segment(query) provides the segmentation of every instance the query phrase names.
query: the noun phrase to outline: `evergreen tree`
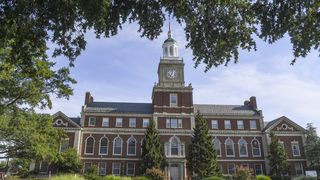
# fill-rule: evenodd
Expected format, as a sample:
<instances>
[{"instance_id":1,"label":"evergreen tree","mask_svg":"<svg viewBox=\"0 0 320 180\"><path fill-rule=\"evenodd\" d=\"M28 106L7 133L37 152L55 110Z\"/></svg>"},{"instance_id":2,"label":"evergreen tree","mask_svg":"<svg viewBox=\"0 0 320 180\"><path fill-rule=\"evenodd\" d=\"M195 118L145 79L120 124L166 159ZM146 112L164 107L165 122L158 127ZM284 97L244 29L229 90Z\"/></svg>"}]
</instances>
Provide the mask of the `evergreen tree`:
<instances>
[{"instance_id":1,"label":"evergreen tree","mask_svg":"<svg viewBox=\"0 0 320 180\"><path fill-rule=\"evenodd\" d=\"M317 169L317 171L320 171L320 139L318 135L317 136L316 128L310 123L307 124L307 129L306 133L307 135L305 147L306 153L306 157L310 163L310 166Z\"/></svg>"},{"instance_id":2,"label":"evergreen tree","mask_svg":"<svg viewBox=\"0 0 320 180\"><path fill-rule=\"evenodd\" d=\"M141 165L141 170L144 174L146 171L146 169L157 168L163 169L164 165L164 160L162 144L161 144L159 135L154 122L155 121L151 120L149 125L146 130L142 145Z\"/></svg>"},{"instance_id":3,"label":"evergreen tree","mask_svg":"<svg viewBox=\"0 0 320 180\"><path fill-rule=\"evenodd\" d=\"M198 112L195 118L195 126L191 144L190 144L188 149L189 151L187 158L188 162L188 168L190 171L195 173L202 178L202 177L206 177L220 175L220 171L217 165L217 163L216 158L217 160L216 153L214 147L212 143L212 139L209 135L208 132L208 128L206 123L202 116L199 112Z\"/></svg>"},{"instance_id":4,"label":"evergreen tree","mask_svg":"<svg viewBox=\"0 0 320 180\"><path fill-rule=\"evenodd\" d=\"M285 174L288 172L288 168L287 155L284 148L280 143L277 137L277 135L276 137L272 131L270 134L271 142L269 146L269 154L268 156L271 173L271 175L275 175L280 176L283 174Z\"/></svg>"}]
</instances>

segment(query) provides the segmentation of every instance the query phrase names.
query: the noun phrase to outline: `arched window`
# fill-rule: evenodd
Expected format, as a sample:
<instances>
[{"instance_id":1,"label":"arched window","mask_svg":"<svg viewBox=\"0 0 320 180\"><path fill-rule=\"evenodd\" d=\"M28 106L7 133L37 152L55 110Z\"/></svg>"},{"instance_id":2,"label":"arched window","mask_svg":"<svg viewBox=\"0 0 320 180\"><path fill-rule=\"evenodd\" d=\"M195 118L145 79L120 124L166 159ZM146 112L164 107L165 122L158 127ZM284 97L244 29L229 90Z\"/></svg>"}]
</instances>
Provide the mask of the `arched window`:
<instances>
[{"instance_id":1,"label":"arched window","mask_svg":"<svg viewBox=\"0 0 320 180\"><path fill-rule=\"evenodd\" d=\"M239 156L248 156L247 146L247 142L245 140L241 138L238 142L239 148Z\"/></svg>"},{"instance_id":2,"label":"arched window","mask_svg":"<svg viewBox=\"0 0 320 180\"><path fill-rule=\"evenodd\" d=\"M91 136L87 138L86 141L85 154L93 154L94 152L94 138Z\"/></svg>"},{"instance_id":3,"label":"arched window","mask_svg":"<svg viewBox=\"0 0 320 180\"><path fill-rule=\"evenodd\" d=\"M221 143L219 139L215 138L213 141L213 146L214 144L215 151L217 155L217 156L221 156Z\"/></svg>"},{"instance_id":4,"label":"arched window","mask_svg":"<svg viewBox=\"0 0 320 180\"><path fill-rule=\"evenodd\" d=\"M170 46L170 56L173 56L174 54L173 46Z\"/></svg>"},{"instance_id":5,"label":"arched window","mask_svg":"<svg viewBox=\"0 0 320 180\"><path fill-rule=\"evenodd\" d=\"M99 150L100 148L99 154L103 155L107 155L108 153L108 139L106 137L102 137L100 140L100 146Z\"/></svg>"},{"instance_id":6,"label":"arched window","mask_svg":"<svg viewBox=\"0 0 320 180\"><path fill-rule=\"evenodd\" d=\"M225 142L226 152L226 156L234 156L234 142L229 138L228 139L227 138Z\"/></svg>"},{"instance_id":7,"label":"arched window","mask_svg":"<svg viewBox=\"0 0 320 180\"><path fill-rule=\"evenodd\" d=\"M171 155L179 155L179 142L177 138L173 138L171 141L170 146L171 144Z\"/></svg>"},{"instance_id":8,"label":"arched window","mask_svg":"<svg viewBox=\"0 0 320 180\"><path fill-rule=\"evenodd\" d=\"M130 137L127 142L127 154L130 155L135 155L136 153L136 142L135 138L131 137Z\"/></svg>"},{"instance_id":9,"label":"arched window","mask_svg":"<svg viewBox=\"0 0 320 180\"><path fill-rule=\"evenodd\" d=\"M113 155L121 155L122 153L122 140L119 136L115 138L113 144Z\"/></svg>"},{"instance_id":10,"label":"arched window","mask_svg":"<svg viewBox=\"0 0 320 180\"><path fill-rule=\"evenodd\" d=\"M253 158L254 157L260 157L261 156L260 143L257 139L253 139L251 143L252 149Z\"/></svg>"}]
</instances>

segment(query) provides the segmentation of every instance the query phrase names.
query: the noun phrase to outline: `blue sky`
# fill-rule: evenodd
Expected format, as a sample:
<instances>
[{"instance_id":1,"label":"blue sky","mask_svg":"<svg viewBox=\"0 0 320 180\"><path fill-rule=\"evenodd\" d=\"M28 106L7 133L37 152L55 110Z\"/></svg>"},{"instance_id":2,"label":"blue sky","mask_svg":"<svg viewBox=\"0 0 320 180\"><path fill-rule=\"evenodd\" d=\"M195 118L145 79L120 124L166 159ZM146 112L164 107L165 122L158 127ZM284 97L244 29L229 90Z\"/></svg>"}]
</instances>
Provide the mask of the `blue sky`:
<instances>
[{"instance_id":1,"label":"blue sky","mask_svg":"<svg viewBox=\"0 0 320 180\"><path fill-rule=\"evenodd\" d=\"M265 121L269 121L284 115L305 127L308 122L313 123L320 132L320 79L320 64L318 55L315 50L305 58L298 59L294 66L289 65L292 59L291 45L288 37L270 45L257 39L258 51L247 52L241 51L238 64L230 63L227 67L223 66L217 68L213 68L208 72L204 73L204 65L195 69L191 49L185 49L186 41L183 28L173 22L172 28L174 37L179 43L179 54L185 62L185 84L191 83L194 89L194 103L201 104L241 104L251 96L257 96L258 109L262 109ZM84 102L84 95L86 91L90 91L96 101L151 102L152 87L157 80L157 68L162 52L161 46L167 35L168 26L163 26L163 32L158 39L152 41L141 37L136 24L126 24L117 36L106 39L96 39L93 33L87 33L87 48L75 62L75 68L72 69L71 74L78 82L73 88L75 93L69 100L53 98L53 108L43 112L54 113L61 110L69 116L80 116L81 107ZM67 60L63 56L55 59L59 66L67 64Z\"/></svg>"}]
</instances>

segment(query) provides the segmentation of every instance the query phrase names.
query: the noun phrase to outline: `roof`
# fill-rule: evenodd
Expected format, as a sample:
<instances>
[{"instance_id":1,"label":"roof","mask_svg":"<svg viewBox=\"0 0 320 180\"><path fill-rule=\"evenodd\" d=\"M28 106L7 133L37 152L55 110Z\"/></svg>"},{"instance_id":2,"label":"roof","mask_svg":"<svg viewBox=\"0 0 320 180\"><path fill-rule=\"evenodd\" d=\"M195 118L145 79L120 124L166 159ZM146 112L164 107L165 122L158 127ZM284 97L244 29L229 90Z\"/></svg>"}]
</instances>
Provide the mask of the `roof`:
<instances>
[{"instance_id":1,"label":"roof","mask_svg":"<svg viewBox=\"0 0 320 180\"><path fill-rule=\"evenodd\" d=\"M172 38L170 37L164 41L164 43L171 42L176 43L176 41Z\"/></svg>"},{"instance_id":2,"label":"roof","mask_svg":"<svg viewBox=\"0 0 320 180\"><path fill-rule=\"evenodd\" d=\"M267 131L272 129L273 127L278 125L280 122L284 121L288 123L296 128L301 131L304 132L306 131L303 127L297 124L293 121L287 117L286 116L282 116L278 118L269 122L265 127L263 130L263 131Z\"/></svg>"},{"instance_id":3,"label":"roof","mask_svg":"<svg viewBox=\"0 0 320 180\"><path fill-rule=\"evenodd\" d=\"M87 107L92 108L105 108L109 110L109 112L120 113L131 113L148 114L152 114L153 112L153 105L150 103L137 103L119 102L92 102L88 104L87 103Z\"/></svg>"},{"instance_id":4,"label":"roof","mask_svg":"<svg viewBox=\"0 0 320 180\"><path fill-rule=\"evenodd\" d=\"M69 119L70 119L74 122L80 126L80 117L69 117Z\"/></svg>"},{"instance_id":5,"label":"roof","mask_svg":"<svg viewBox=\"0 0 320 180\"><path fill-rule=\"evenodd\" d=\"M248 106L244 105L212 105L198 104L194 104L194 112L201 111L199 112L203 114L218 115L250 115L248 116L255 115L259 115L256 111L252 109Z\"/></svg>"},{"instance_id":6,"label":"roof","mask_svg":"<svg viewBox=\"0 0 320 180\"><path fill-rule=\"evenodd\" d=\"M263 131L269 128L279 120L281 118L277 118L277 119L271 121L266 124L266 126L265 126Z\"/></svg>"}]
</instances>

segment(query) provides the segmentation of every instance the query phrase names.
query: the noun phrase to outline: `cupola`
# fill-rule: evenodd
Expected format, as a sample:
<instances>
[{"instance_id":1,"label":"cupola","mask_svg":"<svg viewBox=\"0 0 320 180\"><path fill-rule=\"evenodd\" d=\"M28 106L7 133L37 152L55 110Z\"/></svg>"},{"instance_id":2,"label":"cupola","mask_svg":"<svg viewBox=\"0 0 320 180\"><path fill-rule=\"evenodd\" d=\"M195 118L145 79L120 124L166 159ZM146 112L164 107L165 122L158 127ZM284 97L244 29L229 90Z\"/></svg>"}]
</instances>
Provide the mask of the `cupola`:
<instances>
[{"instance_id":1,"label":"cupola","mask_svg":"<svg viewBox=\"0 0 320 180\"><path fill-rule=\"evenodd\" d=\"M172 32L171 34L170 23L169 25L168 38L165 40L162 46L163 52L163 58L166 59L177 59L178 57L178 45L176 41L172 38Z\"/></svg>"}]
</instances>

